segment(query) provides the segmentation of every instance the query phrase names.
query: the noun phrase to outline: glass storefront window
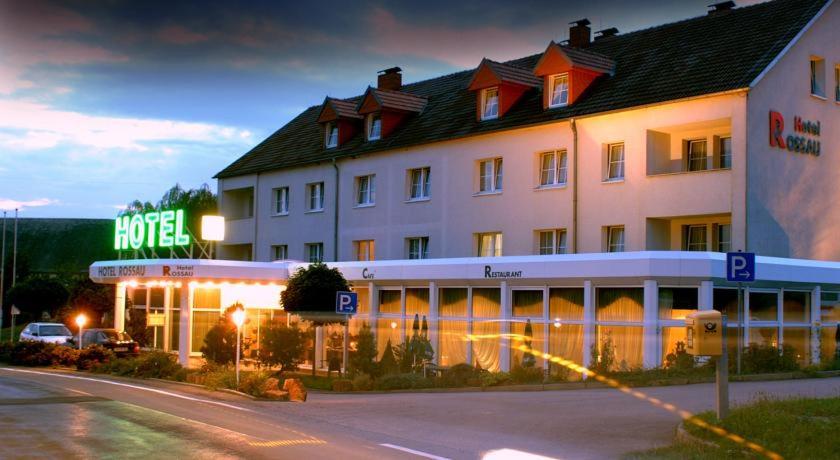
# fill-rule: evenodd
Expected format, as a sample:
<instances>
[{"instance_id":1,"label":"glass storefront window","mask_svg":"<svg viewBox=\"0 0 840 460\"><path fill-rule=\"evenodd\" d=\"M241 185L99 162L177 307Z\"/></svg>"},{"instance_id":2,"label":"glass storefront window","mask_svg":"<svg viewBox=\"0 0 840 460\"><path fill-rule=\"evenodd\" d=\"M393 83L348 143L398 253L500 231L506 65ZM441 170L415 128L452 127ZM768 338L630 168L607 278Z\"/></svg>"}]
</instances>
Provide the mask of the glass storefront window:
<instances>
[{"instance_id":1,"label":"glass storefront window","mask_svg":"<svg viewBox=\"0 0 840 460\"><path fill-rule=\"evenodd\" d=\"M467 288L441 288L439 291L439 315L443 317L467 317L467 302L468 292Z\"/></svg>"},{"instance_id":2,"label":"glass storefront window","mask_svg":"<svg viewBox=\"0 0 840 460\"><path fill-rule=\"evenodd\" d=\"M472 292L473 312L473 316L486 318L495 317L499 317L501 312L501 296L500 289L496 288L473 288Z\"/></svg>"},{"instance_id":3,"label":"glass storefront window","mask_svg":"<svg viewBox=\"0 0 840 460\"><path fill-rule=\"evenodd\" d=\"M783 337L784 345L792 347L795 352L797 362L802 366L807 366L810 362L810 328L784 328L783 333Z\"/></svg>"},{"instance_id":4,"label":"glass storefront window","mask_svg":"<svg viewBox=\"0 0 840 460\"><path fill-rule=\"evenodd\" d=\"M584 316L584 290L581 288L549 288L549 313L551 319L570 320L583 320Z\"/></svg>"},{"instance_id":5,"label":"glass storefront window","mask_svg":"<svg viewBox=\"0 0 840 460\"><path fill-rule=\"evenodd\" d=\"M535 367L544 368L544 358L541 356L543 352L544 336L545 324L531 322L532 335L530 339L525 335L527 324L526 322L515 321L510 324L510 333L514 335L510 342L511 351L510 356L510 368L513 369L517 364L521 365L525 356L525 352L516 348L523 345L528 346L534 351L540 354L540 356L534 356ZM527 341L530 341L530 345L528 345Z\"/></svg>"},{"instance_id":6,"label":"glass storefront window","mask_svg":"<svg viewBox=\"0 0 840 460\"><path fill-rule=\"evenodd\" d=\"M377 330L376 332L377 348L379 359L383 356L386 346L389 340L393 349L402 343L401 335L403 320L396 318L381 318L377 320Z\"/></svg>"},{"instance_id":7,"label":"glass storefront window","mask_svg":"<svg viewBox=\"0 0 840 460\"><path fill-rule=\"evenodd\" d=\"M840 293L834 292L823 292L821 295L821 323L827 323L840 322Z\"/></svg>"},{"instance_id":8,"label":"glass storefront window","mask_svg":"<svg viewBox=\"0 0 840 460\"><path fill-rule=\"evenodd\" d=\"M643 340L643 328L638 326L597 326L597 341L601 350L605 341L610 340L612 344L615 358L612 370L627 371L640 368L643 362L642 358Z\"/></svg>"},{"instance_id":9,"label":"glass storefront window","mask_svg":"<svg viewBox=\"0 0 840 460\"><path fill-rule=\"evenodd\" d=\"M499 323L495 321L478 321L472 323L474 340L471 341L473 364L482 369L496 372L500 370L500 348L501 338L499 337L500 331Z\"/></svg>"},{"instance_id":10,"label":"glass storefront window","mask_svg":"<svg viewBox=\"0 0 840 460\"><path fill-rule=\"evenodd\" d=\"M558 328L555 324L548 325L549 337L549 353L553 356L572 361L581 366L583 362L583 333L584 329L583 325L560 324ZM581 375L569 371L565 366L551 362L550 372L554 375L569 375L579 377Z\"/></svg>"},{"instance_id":11,"label":"glass storefront window","mask_svg":"<svg viewBox=\"0 0 840 460\"><path fill-rule=\"evenodd\" d=\"M353 291L357 293L357 298L358 302L357 309L357 314L370 314L369 295L369 290L366 288L360 288L354 287Z\"/></svg>"},{"instance_id":12,"label":"glass storefront window","mask_svg":"<svg viewBox=\"0 0 840 460\"><path fill-rule=\"evenodd\" d=\"M208 288L200 287L194 289L193 298L193 308L200 309L202 308L207 309L221 309L221 288Z\"/></svg>"},{"instance_id":13,"label":"glass storefront window","mask_svg":"<svg viewBox=\"0 0 840 460\"><path fill-rule=\"evenodd\" d=\"M666 358L668 354L675 353L678 341L685 344L686 338L686 327L662 327L662 351L661 362L663 366L666 364ZM735 333L735 331L726 331L728 332Z\"/></svg>"},{"instance_id":14,"label":"glass storefront window","mask_svg":"<svg viewBox=\"0 0 840 460\"><path fill-rule=\"evenodd\" d=\"M778 294L774 292L749 292L749 303L750 321L778 321Z\"/></svg>"},{"instance_id":15,"label":"glass storefront window","mask_svg":"<svg viewBox=\"0 0 840 460\"><path fill-rule=\"evenodd\" d=\"M147 302L147 290L144 288L134 288L132 290L131 297L130 297L134 306L145 306Z\"/></svg>"},{"instance_id":16,"label":"glass storefront window","mask_svg":"<svg viewBox=\"0 0 840 460\"><path fill-rule=\"evenodd\" d=\"M439 330L438 334L439 342L439 361L441 366L448 367L458 364L467 362L467 321L440 320L439 323Z\"/></svg>"},{"instance_id":17,"label":"glass storefront window","mask_svg":"<svg viewBox=\"0 0 840 460\"><path fill-rule=\"evenodd\" d=\"M728 324L740 322L740 313L738 309L738 291L735 289L716 288L713 292L713 309L722 313L721 314L727 316L727 320Z\"/></svg>"},{"instance_id":18,"label":"glass storefront window","mask_svg":"<svg viewBox=\"0 0 840 460\"><path fill-rule=\"evenodd\" d=\"M379 313L390 314L401 314L401 290L379 290Z\"/></svg>"},{"instance_id":19,"label":"glass storefront window","mask_svg":"<svg viewBox=\"0 0 840 460\"><path fill-rule=\"evenodd\" d=\"M836 326L824 326L821 328L820 339L820 359L822 363L827 363L832 361L835 359L840 359L840 355L838 355L840 340L840 325Z\"/></svg>"},{"instance_id":20,"label":"glass storefront window","mask_svg":"<svg viewBox=\"0 0 840 460\"><path fill-rule=\"evenodd\" d=\"M425 288L405 288L406 302L406 315L411 316L418 313L421 317L429 314L429 290Z\"/></svg>"},{"instance_id":21,"label":"glass storefront window","mask_svg":"<svg viewBox=\"0 0 840 460\"><path fill-rule=\"evenodd\" d=\"M777 347L779 346L778 337L778 328L774 327L749 327L749 344L755 344L759 345Z\"/></svg>"},{"instance_id":22,"label":"glass storefront window","mask_svg":"<svg viewBox=\"0 0 840 460\"><path fill-rule=\"evenodd\" d=\"M513 317L543 317L543 290L512 290L512 302L511 304Z\"/></svg>"},{"instance_id":23,"label":"glass storefront window","mask_svg":"<svg viewBox=\"0 0 840 460\"><path fill-rule=\"evenodd\" d=\"M698 310L698 289L694 288L659 288L659 319L683 319L689 314Z\"/></svg>"},{"instance_id":24,"label":"glass storefront window","mask_svg":"<svg viewBox=\"0 0 840 460\"><path fill-rule=\"evenodd\" d=\"M615 321L642 322L644 317L644 311L643 288L598 288L596 291L597 321Z\"/></svg>"},{"instance_id":25,"label":"glass storefront window","mask_svg":"<svg viewBox=\"0 0 840 460\"><path fill-rule=\"evenodd\" d=\"M200 352L203 345L205 336L210 329L217 324L221 316L220 311L193 311L192 326L192 338L191 351L196 353Z\"/></svg>"},{"instance_id":26,"label":"glass storefront window","mask_svg":"<svg viewBox=\"0 0 840 460\"><path fill-rule=\"evenodd\" d=\"M784 291L783 298L783 318L785 323L808 323L810 320L810 293L798 291Z\"/></svg>"},{"instance_id":27,"label":"glass storefront window","mask_svg":"<svg viewBox=\"0 0 840 460\"><path fill-rule=\"evenodd\" d=\"M150 303L149 307L156 309L164 309L164 288L150 288Z\"/></svg>"}]
</instances>

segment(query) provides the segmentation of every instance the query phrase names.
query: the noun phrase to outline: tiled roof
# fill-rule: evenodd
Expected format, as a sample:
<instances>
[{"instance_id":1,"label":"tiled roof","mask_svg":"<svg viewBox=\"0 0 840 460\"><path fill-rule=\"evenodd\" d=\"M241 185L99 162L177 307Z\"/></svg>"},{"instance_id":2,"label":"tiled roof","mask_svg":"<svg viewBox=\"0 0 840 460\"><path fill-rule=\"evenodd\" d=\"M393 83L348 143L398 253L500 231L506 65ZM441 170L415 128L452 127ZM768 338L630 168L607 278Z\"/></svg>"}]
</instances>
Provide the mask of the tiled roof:
<instances>
[{"instance_id":1,"label":"tiled roof","mask_svg":"<svg viewBox=\"0 0 840 460\"><path fill-rule=\"evenodd\" d=\"M586 94L573 105L543 111L540 90L529 90L501 119L478 121L475 115L476 95L466 89L474 70L459 72L432 79L404 85L400 91L427 98L428 103L422 113L409 119L392 134L375 142L368 142L360 135L336 149L324 149L322 128L316 121L322 106L310 107L215 176L222 178L278 169L468 136L602 112L745 88L758 76L819 10L826 0L777 0L628 33L593 42L587 51L605 56L615 61L615 75L599 78ZM509 66L532 69L542 55L538 54L503 63ZM360 97L344 100L358 105Z\"/></svg>"},{"instance_id":2,"label":"tiled roof","mask_svg":"<svg viewBox=\"0 0 840 460\"><path fill-rule=\"evenodd\" d=\"M379 103L381 107L407 111L412 112L422 112L427 103L427 98L414 94L398 91L380 89L372 88L367 89ZM355 108L358 109L358 104Z\"/></svg>"},{"instance_id":3,"label":"tiled roof","mask_svg":"<svg viewBox=\"0 0 840 460\"><path fill-rule=\"evenodd\" d=\"M606 56L589 50L567 47L561 47L563 51L572 61L574 65L587 68L608 74L612 74L615 68L615 61Z\"/></svg>"},{"instance_id":4,"label":"tiled roof","mask_svg":"<svg viewBox=\"0 0 840 460\"><path fill-rule=\"evenodd\" d=\"M542 80L535 76L531 68L524 68L509 64L496 62L485 58L481 63L490 67L493 71L502 81L515 83L526 86L533 87L537 87L541 86Z\"/></svg>"},{"instance_id":5,"label":"tiled roof","mask_svg":"<svg viewBox=\"0 0 840 460\"><path fill-rule=\"evenodd\" d=\"M345 100L328 97L323 104L322 109L328 105L333 109L338 117L343 118L350 118L359 119L364 118L358 113L354 102Z\"/></svg>"}]
</instances>

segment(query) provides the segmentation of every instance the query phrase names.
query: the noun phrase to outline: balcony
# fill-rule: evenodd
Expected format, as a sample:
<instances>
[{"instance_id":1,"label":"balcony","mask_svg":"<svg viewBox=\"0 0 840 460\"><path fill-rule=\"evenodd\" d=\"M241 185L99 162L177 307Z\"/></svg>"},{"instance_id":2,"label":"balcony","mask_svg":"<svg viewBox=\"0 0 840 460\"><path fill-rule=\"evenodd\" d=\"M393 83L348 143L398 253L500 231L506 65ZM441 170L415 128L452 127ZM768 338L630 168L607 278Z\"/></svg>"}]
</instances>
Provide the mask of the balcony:
<instances>
[{"instance_id":1,"label":"balcony","mask_svg":"<svg viewBox=\"0 0 840 460\"><path fill-rule=\"evenodd\" d=\"M659 128L647 130L646 148L647 176L669 174L683 174L731 168L732 158L731 123L729 119L720 119Z\"/></svg>"}]
</instances>

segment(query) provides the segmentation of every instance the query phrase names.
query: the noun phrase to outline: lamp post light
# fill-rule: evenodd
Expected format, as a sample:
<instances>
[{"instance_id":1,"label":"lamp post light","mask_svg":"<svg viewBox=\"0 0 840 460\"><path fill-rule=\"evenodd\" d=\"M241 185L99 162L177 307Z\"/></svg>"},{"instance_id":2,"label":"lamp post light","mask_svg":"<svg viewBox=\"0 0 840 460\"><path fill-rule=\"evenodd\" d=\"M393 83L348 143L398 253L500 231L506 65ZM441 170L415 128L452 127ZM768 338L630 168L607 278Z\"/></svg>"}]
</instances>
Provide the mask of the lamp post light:
<instances>
[{"instance_id":1,"label":"lamp post light","mask_svg":"<svg viewBox=\"0 0 840 460\"><path fill-rule=\"evenodd\" d=\"M236 369L236 383L238 388L239 384L240 366L239 362L240 360L240 341L241 327L244 322L245 317L245 313L243 309L236 309L232 315L233 321L237 328L236 353L235 363Z\"/></svg>"},{"instance_id":2,"label":"lamp post light","mask_svg":"<svg viewBox=\"0 0 840 460\"><path fill-rule=\"evenodd\" d=\"M79 328L79 338L78 349L81 350L82 348L82 334L83 328L87 321L87 317L83 314L79 314L75 319L76 324Z\"/></svg>"}]
</instances>

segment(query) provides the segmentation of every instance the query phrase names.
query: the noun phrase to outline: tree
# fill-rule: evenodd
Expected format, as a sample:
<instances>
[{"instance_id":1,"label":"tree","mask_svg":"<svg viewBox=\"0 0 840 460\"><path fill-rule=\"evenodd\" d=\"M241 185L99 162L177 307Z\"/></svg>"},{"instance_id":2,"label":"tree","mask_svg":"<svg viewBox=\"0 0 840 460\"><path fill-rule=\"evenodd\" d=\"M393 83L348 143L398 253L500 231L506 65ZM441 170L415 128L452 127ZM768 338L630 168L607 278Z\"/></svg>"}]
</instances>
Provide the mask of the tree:
<instances>
[{"instance_id":1,"label":"tree","mask_svg":"<svg viewBox=\"0 0 840 460\"><path fill-rule=\"evenodd\" d=\"M305 349L305 332L302 331L294 324L287 326L281 322L276 322L263 331L261 347L259 357L260 362L268 367L280 366L279 374L287 370L294 371L302 361L302 356Z\"/></svg>"},{"instance_id":2,"label":"tree","mask_svg":"<svg viewBox=\"0 0 840 460\"><path fill-rule=\"evenodd\" d=\"M376 345L373 334L369 325L365 322L362 326L356 340L356 351L349 356L349 366L353 373L362 373L371 376L375 376L377 372L376 365Z\"/></svg>"},{"instance_id":3,"label":"tree","mask_svg":"<svg viewBox=\"0 0 840 460\"><path fill-rule=\"evenodd\" d=\"M132 308L133 302L127 298L126 301L126 323L125 327L128 334L133 339L142 347L146 347L152 340L153 331L147 327L147 316L145 310L135 309Z\"/></svg>"},{"instance_id":4,"label":"tree","mask_svg":"<svg viewBox=\"0 0 840 460\"><path fill-rule=\"evenodd\" d=\"M8 298L10 305L15 305L29 320L38 320L44 312L51 316L55 315L61 307L66 304L69 294L65 286L56 280L36 277L18 283L10 290Z\"/></svg>"},{"instance_id":5,"label":"tree","mask_svg":"<svg viewBox=\"0 0 840 460\"><path fill-rule=\"evenodd\" d=\"M89 318L90 322L87 327L93 327L97 325L102 325L103 316L108 313L112 313L114 307L115 289L115 285L97 284L86 277L77 280L71 285L70 290L68 304L70 314L74 315L79 312L83 313Z\"/></svg>"},{"instance_id":6,"label":"tree","mask_svg":"<svg viewBox=\"0 0 840 460\"><path fill-rule=\"evenodd\" d=\"M525 336L524 345L529 349L533 348L532 347L533 331L530 319L528 319L525 326L524 335ZM532 353L528 352L524 352L522 360L522 367L535 367L536 363L536 358Z\"/></svg>"},{"instance_id":7,"label":"tree","mask_svg":"<svg viewBox=\"0 0 840 460\"><path fill-rule=\"evenodd\" d=\"M387 375L399 373L399 367L395 357L393 348L390 339L387 342L385 349L381 358L378 363L378 370L380 375Z\"/></svg>"},{"instance_id":8,"label":"tree","mask_svg":"<svg viewBox=\"0 0 840 460\"><path fill-rule=\"evenodd\" d=\"M210 329L207 333L204 340L204 344L201 349L202 356L209 361L224 365L234 362L236 357L237 329L236 325L233 323L231 315L234 310L243 308L242 304L236 303L226 309L225 313L220 317L219 322ZM244 341L240 343L240 357L244 354L243 352L246 347Z\"/></svg>"},{"instance_id":9,"label":"tree","mask_svg":"<svg viewBox=\"0 0 840 460\"><path fill-rule=\"evenodd\" d=\"M287 312L296 314L318 325L344 322L344 316L335 313L336 292L341 291L349 291L349 285L341 272L334 268L329 268L325 263L314 263L305 268L298 269L288 280L287 287L281 294L282 305Z\"/></svg>"},{"instance_id":10,"label":"tree","mask_svg":"<svg viewBox=\"0 0 840 460\"><path fill-rule=\"evenodd\" d=\"M426 333L421 333L419 315L415 313L415 316L412 327L412 336L394 350L395 358L399 366L400 372L421 372L423 368L424 364L432 360L434 356L433 348L426 334L428 330L428 326L426 326Z\"/></svg>"}]
</instances>

